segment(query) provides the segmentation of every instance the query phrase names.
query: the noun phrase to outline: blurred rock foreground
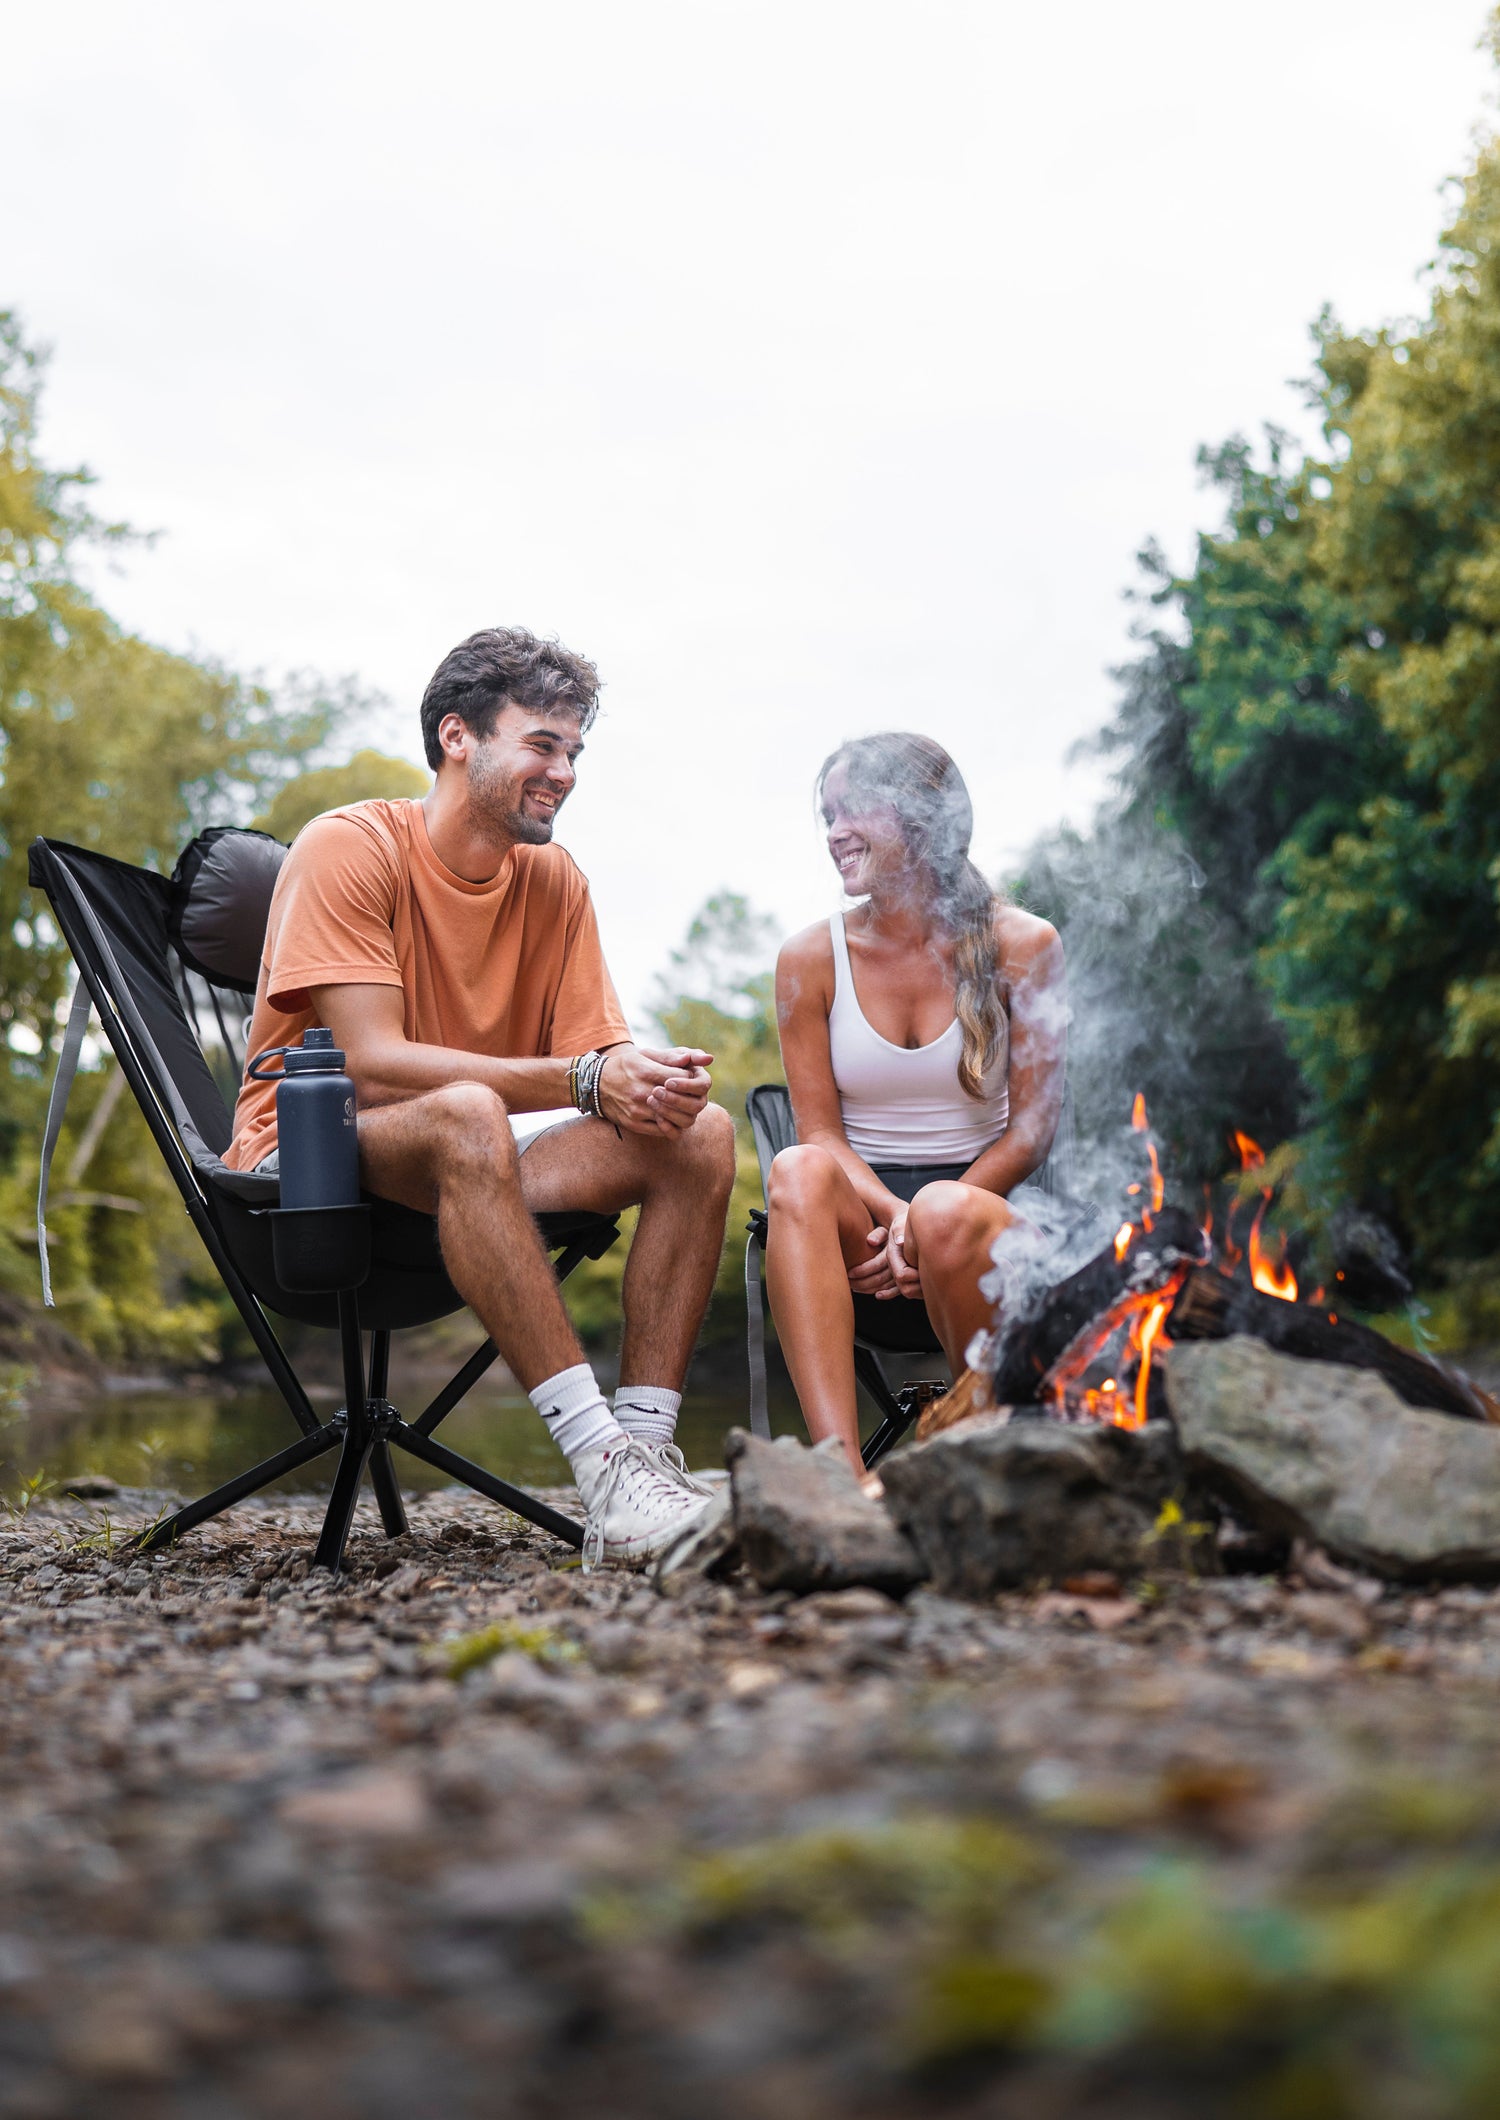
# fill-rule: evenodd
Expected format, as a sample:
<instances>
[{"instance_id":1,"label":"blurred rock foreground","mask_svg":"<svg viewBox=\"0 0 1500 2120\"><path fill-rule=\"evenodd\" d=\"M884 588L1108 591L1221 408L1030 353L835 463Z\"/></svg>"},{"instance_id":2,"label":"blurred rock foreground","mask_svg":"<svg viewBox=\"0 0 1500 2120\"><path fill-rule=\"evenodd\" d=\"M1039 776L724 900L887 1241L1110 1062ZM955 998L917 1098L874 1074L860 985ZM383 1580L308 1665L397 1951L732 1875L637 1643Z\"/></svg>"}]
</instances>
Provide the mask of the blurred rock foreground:
<instances>
[{"instance_id":1,"label":"blurred rock foreground","mask_svg":"<svg viewBox=\"0 0 1500 2120\"><path fill-rule=\"evenodd\" d=\"M46 2119L254 2120L291 2111L408 2120L475 2114L770 2115L1360 2115L1492 2113L1500 2093L1499 1592L1389 1587L1303 1549L1287 1578L1086 1577L979 1602L851 1589L799 1598L734 1577L661 1594L639 1578L582 1576L562 1548L502 1513L447 1491L412 1501L413 1533L391 1544L362 1511L343 1579L308 1574L317 1498L248 1505L156 1560L133 1561L121 1538L162 1504L141 1493L36 1503L0 1529L0 2113Z\"/></svg>"}]
</instances>

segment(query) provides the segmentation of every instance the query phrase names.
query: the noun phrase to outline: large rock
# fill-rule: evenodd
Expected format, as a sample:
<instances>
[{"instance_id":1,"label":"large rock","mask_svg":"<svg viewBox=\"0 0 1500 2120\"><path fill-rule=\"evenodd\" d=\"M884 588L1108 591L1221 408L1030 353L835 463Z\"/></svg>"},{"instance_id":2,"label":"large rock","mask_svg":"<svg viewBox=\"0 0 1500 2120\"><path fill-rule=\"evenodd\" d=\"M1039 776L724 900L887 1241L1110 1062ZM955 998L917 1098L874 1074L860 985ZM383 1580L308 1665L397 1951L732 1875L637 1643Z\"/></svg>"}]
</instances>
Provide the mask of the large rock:
<instances>
[{"instance_id":1,"label":"large rock","mask_svg":"<svg viewBox=\"0 0 1500 2120\"><path fill-rule=\"evenodd\" d=\"M1136 1434L1104 1425L1085 1427L985 1414L893 1454L881 1468L888 1505L941 1593L982 1598L1003 1587L1041 1579L1057 1580L1097 1569L1124 1571L1178 1557L1165 1547L1157 1527L1163 1503L1180 1495L1185 1476L1168 1423L1157 1422Z\"/></svg>"},{"instance_id":2,"label":"large rock","mask_svg":"<svg viewBox=\"0 0 1500 2120\"><path fill-rule=\"evenodd\" d=\"M1500 1429L1405 1405L1376 1373L1281 1355L1253 1338L1175 1345L1166 1367L1167 1398L1187 1458L1267 1529L1302 1534L1346 1561L1392 1578L1500 1578Z\"/></svg>"},{"instance_id":3,"label":"large rock","mask_svg":"<svg viewBox=\"0 0 1500 2120\"><path fill-rule=\"evenodd\" d=\"M839 1446L809 1448L788 1437L770 1443L736 1428L726 1440L725 1456L731 1478L733 1516L740 1558L763 1588L804 1592L866 1585L899 1595L921 1579L923 1571L913 1550L880 1503L864 1495Z\"/></svg>"}]
</instances>

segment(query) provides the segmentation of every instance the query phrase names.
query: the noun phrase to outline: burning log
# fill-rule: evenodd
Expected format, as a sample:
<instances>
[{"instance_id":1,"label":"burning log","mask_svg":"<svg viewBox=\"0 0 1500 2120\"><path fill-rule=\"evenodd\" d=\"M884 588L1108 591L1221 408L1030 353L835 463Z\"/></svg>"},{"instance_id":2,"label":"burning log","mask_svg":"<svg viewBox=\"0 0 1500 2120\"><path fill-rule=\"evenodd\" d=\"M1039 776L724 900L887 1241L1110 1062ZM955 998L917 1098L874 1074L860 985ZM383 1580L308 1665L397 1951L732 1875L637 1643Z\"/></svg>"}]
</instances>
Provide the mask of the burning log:
<instances>
[{"instance_id":1,"label":"burning log","mask_svg":"<svg viewBox=\"0 0 1500 2120\"><path fill-rule=\"evenodd\" d=\"M1378 1372L1405 1403L1471 1419L1500 1423L1500 1405L1458 1370L1391 1341L1375 1331L1316 1306L1280 1299L1199 1265L1188 1272L1169 1313L1169 1330L1173 1341L1223 1339L1240 1334L1255 1338L1284 1354Z\"/></svg>"},{"instance_id":2,"label":"burning log","mask_svg":"<svg viewBox=\"0 0 1500 2120\"><path fill-rule=\"evenodd\" d=\"M1139 1427L1146 1418L1154 1351L1162 1352L1178 1341L1250 1336L1284 1354L1378 1372L1405 1403L1462 1418L1500 1424L1500 1404L1455 1368L1407 1348L1326 1308L1271 1291L1280 1283L1263 1275L1259 1286L1207 1265L1205 1233L1183 1212L1166 1207L1150 1218L1150 1227L1126 1223L1109 1247L1043 1295L1031 1315L1010 1321L995 1374L970 1407L956 1391L924 1433L963 1419L986 1401L993 1406L1048 1403L1066 1415L1089 1414L1123 1426ZM1086 1374L1108 1344L1120 1345L1123 1327L1128 1327L1128 1345L1121 1346L1120 1374L1086 1389Z\"/></svg>"},{"instance_id":3,"label":"burning log","mask_svg":"<svg viewBox=\"0 0 1500 2120\"><path fill-rule=\"evenodd\" d=\"M1178 1209L1164 1208L1154 1215L1149 1233L1129 1223L1112 1245L1045 1295L1035 1315L1014 1325L1007 1335L989 1395L996 1406L1032 1403L1047 1397L1045 1386L1071 1353L1085 1353L1131 1310L1175 1295L1182 1274L1204 1257L1204 1237L1193 1219Z\"/></svg>"}]
</instances>

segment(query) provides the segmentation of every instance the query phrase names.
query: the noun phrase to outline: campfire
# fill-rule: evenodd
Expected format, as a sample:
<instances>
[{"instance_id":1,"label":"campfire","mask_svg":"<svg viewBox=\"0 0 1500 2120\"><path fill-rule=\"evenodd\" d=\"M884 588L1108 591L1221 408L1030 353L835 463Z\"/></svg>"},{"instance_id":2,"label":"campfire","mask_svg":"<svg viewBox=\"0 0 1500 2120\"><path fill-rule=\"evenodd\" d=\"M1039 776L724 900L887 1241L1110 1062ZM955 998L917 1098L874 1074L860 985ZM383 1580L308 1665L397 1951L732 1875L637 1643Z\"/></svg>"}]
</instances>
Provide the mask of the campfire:
<instances>
[{"instance_id":1,"label":"campfire","mask_svg":"<svg viewBox=\"0 0 1500 2120\"><path fill-rule=\"evenodd\" d=\"M1320 1286L1304 1297L1281 1236L1266 1235L1274 1186L1248 1183L1267 1165L1263 1150L1248 1134L1234 1133L1242 1183L1216 1228L1210 1199L1200 1219L1165 1204L1165 1184L1144 1098L1135 1096L1130 1123L1144 1150L1144 1170L1126 1189L1133 1206L1106 1248L1053 1286L1020 1285L1001 1294L1001 1324L991 1340L989 1363L924 1415L920 1434L933 1433L985 1407L1027 1407L1066 1423L1104 1422L1135 1430L1161 1409L1162 1359L1177 1341L1249 1335L1286 1354L1378 1371L1405 1402L1473 1420L1500 1422L1500 1405L1454 1368L1339 1315ZM1242 1222L1248 1193L1259 1193L1247 1230Z\"/></svg>"}]
</instances>

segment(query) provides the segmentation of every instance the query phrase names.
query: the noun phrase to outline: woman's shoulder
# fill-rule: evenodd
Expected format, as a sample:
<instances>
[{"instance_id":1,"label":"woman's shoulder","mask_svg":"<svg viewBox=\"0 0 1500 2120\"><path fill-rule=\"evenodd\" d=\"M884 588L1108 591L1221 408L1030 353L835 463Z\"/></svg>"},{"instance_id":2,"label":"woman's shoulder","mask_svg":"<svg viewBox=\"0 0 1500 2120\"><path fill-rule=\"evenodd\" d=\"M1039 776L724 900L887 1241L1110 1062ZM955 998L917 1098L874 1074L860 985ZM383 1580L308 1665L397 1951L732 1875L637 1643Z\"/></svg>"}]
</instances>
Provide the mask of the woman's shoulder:
<instances>
[{"instance_id":1,"label":"woman's shoulder","mask_svg":"<svg viewBox=\"0 0 1500 2120\"><path fill-rule=\"evenodd\" d=\"M1015 905L1003 901L996 907L995 930L1001 964L1009 976L1017 970L1054 965L1060 969L1062 962L1062 946L1056 929L1050 922Z\"/></svg>"},{"instance_id":2,"label":"woman's shoulder","mask_svg":"<svg viewBox=\"0 0 1500 2120\"><path fill-rule=\"evenodd\" d=\"M830 1006L835 980L833 945L829 920L824 919L811 925L788 938L779 949L776 971L778 992L783 1015L798 999L814 995L825 1013Z\"/></svg>"},{"instance_id":3,"label":"woman's shoulder","mask_svg":"<svg viewBox=\"0 0 1500 2120\"><path fill-rule=\"evenodd\" d=\"M833 963L833 948L830 921L825 918L812 924L788 938L781 946L778 956L778 967L809 970L821 965L831 968Z\"/></svg>"}]
</instances>

